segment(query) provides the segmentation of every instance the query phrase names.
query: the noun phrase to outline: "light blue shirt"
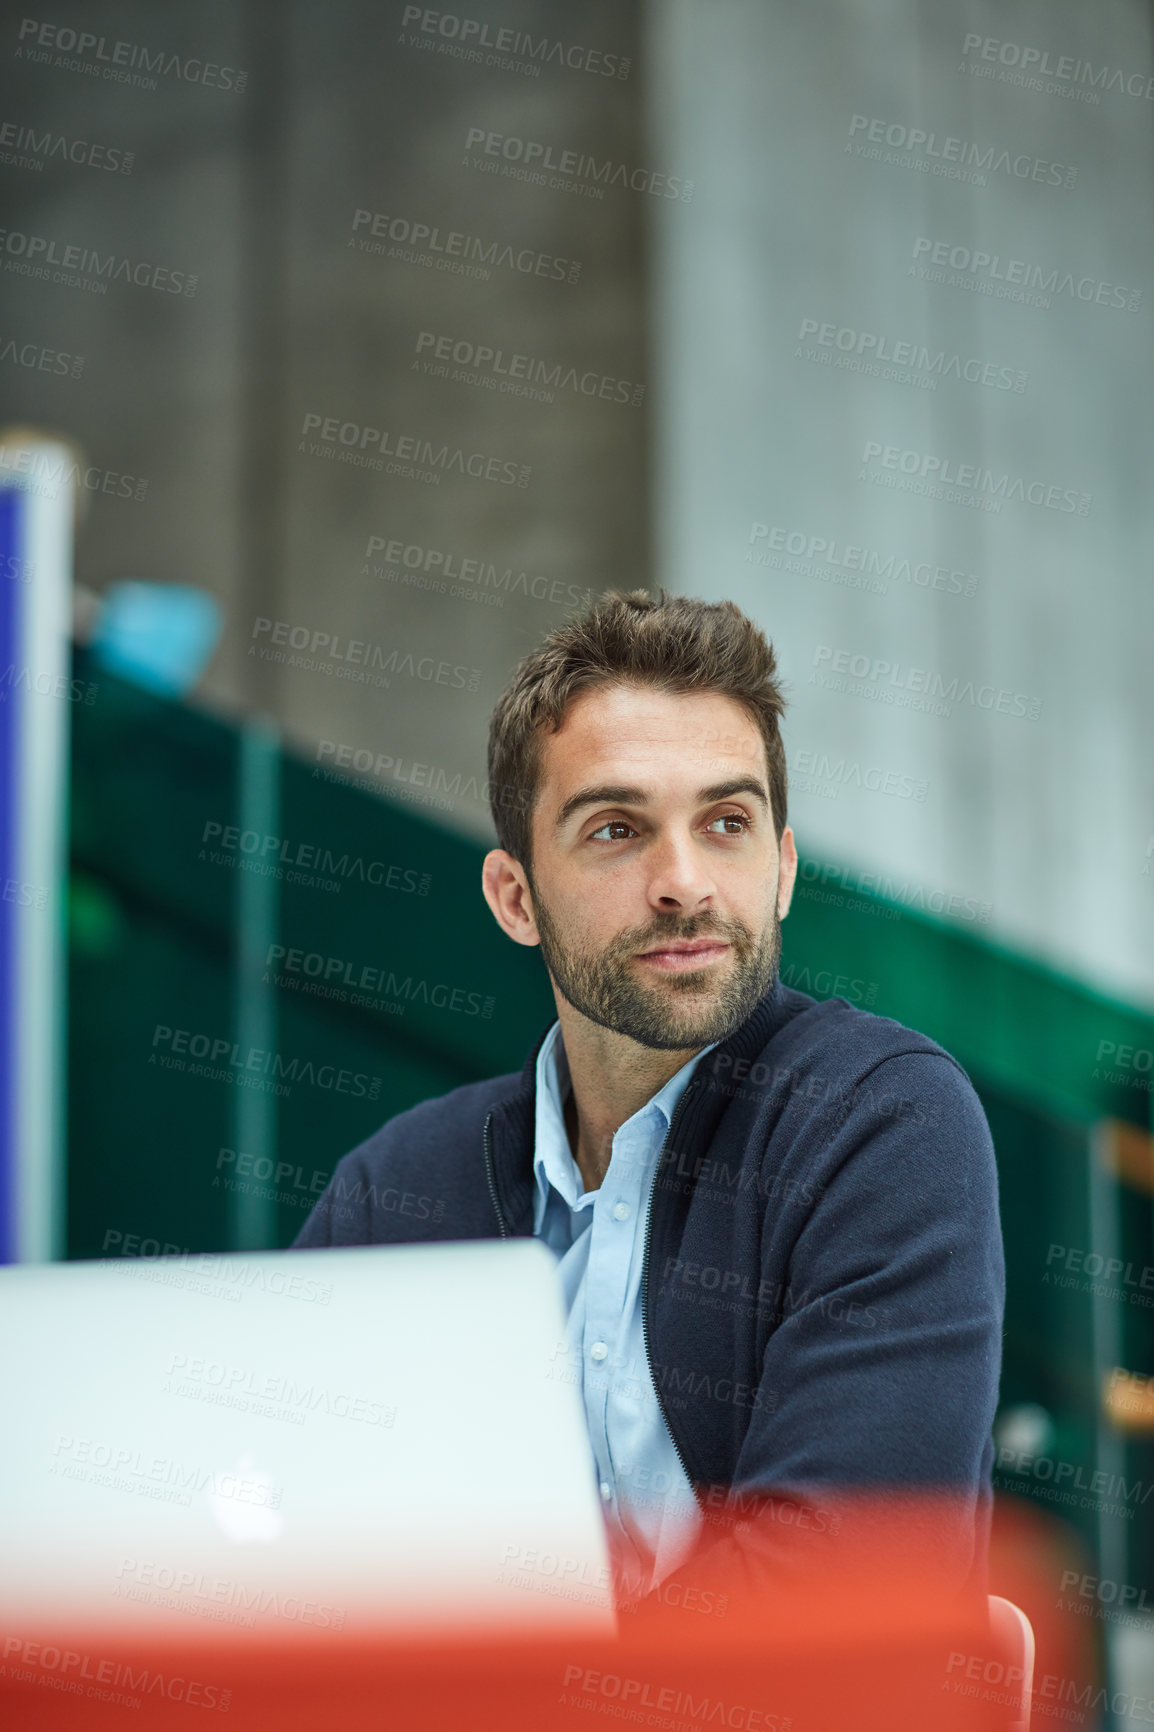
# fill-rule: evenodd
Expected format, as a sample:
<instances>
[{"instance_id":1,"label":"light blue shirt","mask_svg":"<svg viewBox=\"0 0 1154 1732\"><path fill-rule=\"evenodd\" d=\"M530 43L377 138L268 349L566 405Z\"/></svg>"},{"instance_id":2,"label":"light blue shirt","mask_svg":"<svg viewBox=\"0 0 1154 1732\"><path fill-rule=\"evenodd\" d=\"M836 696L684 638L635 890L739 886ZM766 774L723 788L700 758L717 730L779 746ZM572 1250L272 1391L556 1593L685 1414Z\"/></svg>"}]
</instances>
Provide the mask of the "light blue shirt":
<instances>
[{"instance_id":1,"label":"light blue shirt","mask_svg":"<svg viewBox=\"0 0 1154 1732\"><path fill-rule=\"evenodd\" d=\"M631 1593L645 1593L675 1570L689 1552L701 1524L700 1511L661 1410L646 1357L642 1324L641 1276L650 1194L656 1164L676 1106L701 1053L684 1065L613 1137L610 1162L599 1191L585 1192L564 1125L563 1101L569 1092L569 1074L558 1022L553 1025L539 1051L536 1069L534 1232L557 1254L568 1313L567 1341L558 1345L557 1371L580 1388L606 1522Z\"/></svg>"}]
</instances>

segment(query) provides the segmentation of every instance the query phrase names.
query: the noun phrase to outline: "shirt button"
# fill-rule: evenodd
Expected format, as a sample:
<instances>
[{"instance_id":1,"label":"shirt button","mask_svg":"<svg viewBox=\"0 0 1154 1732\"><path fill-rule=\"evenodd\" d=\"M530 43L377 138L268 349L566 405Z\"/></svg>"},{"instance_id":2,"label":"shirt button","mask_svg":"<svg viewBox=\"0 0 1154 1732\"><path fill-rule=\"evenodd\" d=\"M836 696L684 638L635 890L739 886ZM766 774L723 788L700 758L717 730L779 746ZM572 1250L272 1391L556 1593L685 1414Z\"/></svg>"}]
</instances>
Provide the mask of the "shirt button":
<instances>
[{"instance_id":1,"label":"shirt button","mask_svg":"<svg viewBox=\"0 0 1154 1732\"><path fill-rule=\"evenodd\" d=\"M631 1211L629 1205L622 1201L618 1201L614 1206L612 1211L613 1219L620 1221L624 1221L629 1218Z\"/></svg>"},{"instance_id":2,"label":"shirt button","mask_svg":"<svg viewBox=\"0 0 1154 1732\"><path fill-rule=\"evenodd\" d=\"M607 1502L611 1500L613 1494L611 1484L606 1481L602 1481L599 1488L602 1499Z\"/></svg>"},{"instance_id":3,"label":"shirt button","mask_svg":"<svg viewBox=\"0 0 1154 1732\"><path fill-rule=\"evenodd\" d=\"M599 1362L604 1361L608 1356L609 1350L605 1342L599 1341L592 1344L590 1351L590 1356L594 1361Z\"/></svg>"}]
</instances>

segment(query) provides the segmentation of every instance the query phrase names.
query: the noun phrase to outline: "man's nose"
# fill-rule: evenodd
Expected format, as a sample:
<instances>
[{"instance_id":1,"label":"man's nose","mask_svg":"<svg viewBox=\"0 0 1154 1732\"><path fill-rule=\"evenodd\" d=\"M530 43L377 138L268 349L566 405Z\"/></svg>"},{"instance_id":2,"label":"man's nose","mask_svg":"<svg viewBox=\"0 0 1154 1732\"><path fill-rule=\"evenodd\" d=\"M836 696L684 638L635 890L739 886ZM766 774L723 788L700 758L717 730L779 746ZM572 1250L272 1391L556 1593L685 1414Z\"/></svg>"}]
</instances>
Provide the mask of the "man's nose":
<instances>
[{"instance_id":1,"label":"man's nose","mask_svg":"<svg viewBox=\"0 0 1154 1732\"><path fill-rule=\"evenodd\" d=\"M666 911L675 908L684 913L691 913L708 904L716 890L716 884L707 862L690 835L663 836L656 844L651 859L651 874L648 886L648 894L651 904Z\"/></svg>"}]
</instances>

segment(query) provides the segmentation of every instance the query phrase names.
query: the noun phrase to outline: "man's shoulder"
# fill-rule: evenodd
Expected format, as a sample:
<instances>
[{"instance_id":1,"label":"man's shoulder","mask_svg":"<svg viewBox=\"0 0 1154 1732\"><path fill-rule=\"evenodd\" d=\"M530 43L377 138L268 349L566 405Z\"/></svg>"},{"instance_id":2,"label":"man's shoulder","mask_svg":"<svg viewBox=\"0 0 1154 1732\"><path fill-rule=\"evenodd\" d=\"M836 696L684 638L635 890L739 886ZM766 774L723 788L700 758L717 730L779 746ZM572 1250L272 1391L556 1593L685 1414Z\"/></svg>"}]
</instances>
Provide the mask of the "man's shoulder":
<instances>
[{"instance_id":1,"label":"man's shoulder","mask_svg":"<svg viewBox=\"0 0 1154 1732\"><path fill-rule=\"evenodd\" d=\"M967 1073L954 1056L932 1038L893 1019L838 998L816 1000L793 990L786 992L782 1017L761 1049L717 1072L716 1083L753 1113L767 1112L766 1129L776 1126L811 1151L816 1141L831 1149L840 1126L879 1147L893 1138L921 1134L922 1160L931 1160L933 1149L948 1162L962 1145L990 1152L989 1133L980 1099Z\"/></svg>"},{"instance_id":2,"label":"man's shoulder","mask_svg":"<svg viewBox=\"0 0 1154 1732\"><path fill-rule=\"evenodd\" d=\"M523 1083L519 1072L460 1086L444 1095L422 1101L391 1118L339 1161L326 1190L295 1242L298 1246L397 1243L426 1239L470 1238L491 1235L496 1229L483 1160L483 1129L488 1112L518 1093Z\"/></svg>"},{"instance_id":3,"label":"man's shoulder","mask_svg":"<svg viewBox=\"0 0 1154 1732\"><path fill-rule=\"evenodd\" d=\"M760 1055L762 1062L790 1061L799 1066L821 1065L847 1082L860 1079L887 1060L923 1054L939 1061L932 1074L969 1087L969 1078L955 1057L932 1038L885 1015L878 1014L839 996L818 1000L791 989L784 994L789 1017L771 1036Z\"/></svg>"},{"instance_id":4,"label":"man's shoulder","mask_svg":"<svg viewBox=\"0 0 1154 1732\"><path fill-rule=\"evenodd\" d=\"M439 1172L464 1156L469 1149L480 1148L484 1123L489 1111L517 1093L523 1085L520 1073L515 1072L462 1085L443 1095L426 1099L395 1115L343 1159L370 1171L387 1159L409 1159L420 1163L435 1156Z\"/></svg>"},{"instance_id":5,"label":"man's shoulder","mask_svg":"<svg viewBox=\"0 0 1154 1732\"><path fill-rule=\"evenodd\" d=\"M928 1035L838 998L817 1001L798 995L790 1016L768 1042L744 1079L733 1072L733 1091L755 1110L764 1099L775 1157L792 1153L809 1167L816 1161L834 1171L853 1152L853 1171L863 1180L878 1160L894 1175L905 1161L920 1184L965 1173L970 1180L984 1172L992 1193L995 1184L993 1146L982 1103L967 1073L953 1055Z\"/></svg>"}]
</instances>

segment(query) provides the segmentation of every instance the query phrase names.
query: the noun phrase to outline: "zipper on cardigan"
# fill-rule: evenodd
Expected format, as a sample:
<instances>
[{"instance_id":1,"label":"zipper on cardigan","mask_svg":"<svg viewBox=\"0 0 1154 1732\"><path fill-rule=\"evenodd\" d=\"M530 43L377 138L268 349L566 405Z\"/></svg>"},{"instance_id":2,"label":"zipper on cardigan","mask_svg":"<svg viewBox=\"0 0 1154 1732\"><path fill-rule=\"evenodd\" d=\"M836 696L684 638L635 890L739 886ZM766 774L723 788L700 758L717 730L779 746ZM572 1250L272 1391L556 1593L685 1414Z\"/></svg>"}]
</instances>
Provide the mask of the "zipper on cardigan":
<instances>
[{"instance_id":1,"label":"zipper on cardigan","mask_svg":"<svg viewBox=\"0 0 1154 1732\"><path fill-rule=\"evenodd\" d=\"M493 1115L491 1109L486 1117L483 1133L483 1146L487 1180L490 1194L502 1239L509 1236L507 1225L500 1207L494 1172L491 1141L491 1123Z\"/></svg>"},{"instance_id":2,"label":"zipper on cardigan","mask_svg":"<svg viewBox=\"0 0 1154 1732\"><path fill-rule=\"evenodd\" d=\"M684 1453L674 1431L653 1367L650 1349L648 1320L649 1304L649 1275L654 1195L663 1160L691 1095L697 1087L697 1078L692 1078L678 1102L655 1167L649 1195L641 1277L641 1314L643 1345L647 1364L658 1405L676 1454L696 1502L703 1508L696 1484L690 1473Z\"/></svg>"}]
</instances>

